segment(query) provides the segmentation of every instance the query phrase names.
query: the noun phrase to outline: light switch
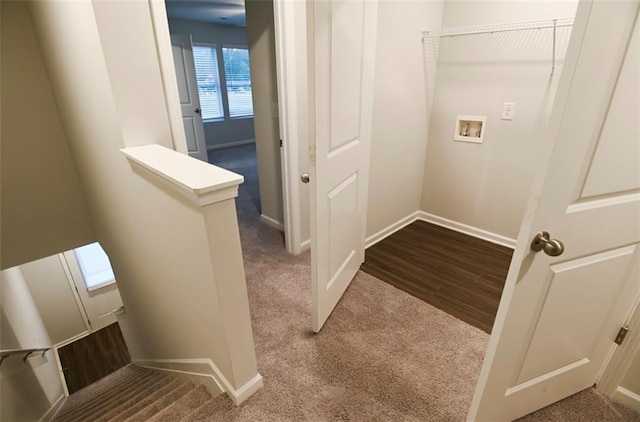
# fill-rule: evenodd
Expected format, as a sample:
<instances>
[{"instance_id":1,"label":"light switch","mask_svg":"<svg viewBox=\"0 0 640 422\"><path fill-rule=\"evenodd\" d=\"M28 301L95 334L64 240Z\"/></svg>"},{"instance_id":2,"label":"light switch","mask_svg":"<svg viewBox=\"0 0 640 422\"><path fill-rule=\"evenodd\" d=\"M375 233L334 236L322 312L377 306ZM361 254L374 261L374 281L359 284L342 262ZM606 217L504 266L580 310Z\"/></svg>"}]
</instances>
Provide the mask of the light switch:
<instances>
[{"instance_id":1,"label":"light switch","mask_svg":"<svg viewBox=\"0 0 640 422\"><path fill-rule=\"evenodd\" d=\"M512 102L505 102L503 106L503 108L501 118L503 120L513 120L513 117L516 103Z\"/></svg>"}]
</instances>

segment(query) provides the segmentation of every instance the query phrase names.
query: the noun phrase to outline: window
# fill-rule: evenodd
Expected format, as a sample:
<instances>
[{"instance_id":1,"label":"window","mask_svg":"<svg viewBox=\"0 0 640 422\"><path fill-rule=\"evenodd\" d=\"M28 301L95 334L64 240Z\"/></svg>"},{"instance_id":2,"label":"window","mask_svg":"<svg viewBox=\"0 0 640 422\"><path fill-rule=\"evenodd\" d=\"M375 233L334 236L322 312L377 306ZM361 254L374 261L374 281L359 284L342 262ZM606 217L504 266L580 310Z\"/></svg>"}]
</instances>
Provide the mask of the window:
<instances>
[{"instance_id":1,"label":"window","mask_svg":"<svg viewBox=\"0 0 640 422\"><path fill-rule=\"evenodd\" d=\"M74 249L74 252L77 259L87 290L91 291L115 282L115 277L108 257L98 242Z\"/></svg>"},{"instance_id":2,"label":"window","mask_svg":"<svg viewBox=\"0 0 640 422\"><path fill-rule=\"evenodd\" d=\"M248 49L244 48L233 48L223 47L223 58L229 106L229 111L230 117L244 117L253 116L252 95Z\"/></svg>"},{"instance_id":3,"label":"window","mask_svg":"<svg viewBox=\"0 0 640 422\"><path fill-rule=\"evenodd\" d=\"M217 50L215 45L199 46L193 45L193 51L194 63L195 67L198 92L203 119L220 119L224 118L224 113L222 103L220 80L218 68Z\"/></svg>"},{"instance_id":4,"label":"window","mask_svg":"<svg viewBox=\"0 0 640 422\"><path fill-rule=\"evenodd\" d=\"M199 44L193 46L194 63L203 120L223 119L225 115L223 103L222 89L226 89L226 96L228 104L228 117L232 118L253 117L252 93L248 49L243 47L222 47L222 63L226 85L222 87L221 82L218 55L219 51L215 44Z\"/></svg>"}]
</instances>

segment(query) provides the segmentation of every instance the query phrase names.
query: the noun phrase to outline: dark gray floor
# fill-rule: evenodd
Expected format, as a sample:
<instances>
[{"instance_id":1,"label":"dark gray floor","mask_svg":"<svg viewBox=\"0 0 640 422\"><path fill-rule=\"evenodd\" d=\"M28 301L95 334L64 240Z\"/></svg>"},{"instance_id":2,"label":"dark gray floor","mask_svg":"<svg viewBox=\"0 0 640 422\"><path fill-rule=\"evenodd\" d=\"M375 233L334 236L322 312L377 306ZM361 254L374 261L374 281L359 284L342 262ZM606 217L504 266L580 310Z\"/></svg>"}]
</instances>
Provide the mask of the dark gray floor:
<instances>
[{"instance_id":1,"label":"dark gray floor","mask_svg":"<svg viewBox=\"0 0 640 422\"><path fill-rule=\"evenodd\" d=\"M215 165L242 175L245 179L243 184L239 186L239 194L237 199L238 207L249 212L254 212L259 216L261 213L259 182L257 168L257 160L255 143L237 146L211 150L208 151L208 162Z\"/></svg>"}]
</instances>

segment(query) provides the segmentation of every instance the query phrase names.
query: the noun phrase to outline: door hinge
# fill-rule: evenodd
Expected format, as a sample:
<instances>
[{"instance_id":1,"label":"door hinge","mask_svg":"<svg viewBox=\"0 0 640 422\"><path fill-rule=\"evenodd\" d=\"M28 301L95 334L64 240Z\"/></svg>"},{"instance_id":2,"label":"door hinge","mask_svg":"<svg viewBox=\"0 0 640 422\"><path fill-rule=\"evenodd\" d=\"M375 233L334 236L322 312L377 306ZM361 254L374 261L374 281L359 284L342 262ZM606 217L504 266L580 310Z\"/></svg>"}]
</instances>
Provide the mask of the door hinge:
<instances>
[{"instance_id":1,"label":"door hinge","mask_svg":"<svg viewBox=\"0 0 640 422\"><path fill-rule=\"evenodd\" d=\"M626 337L627 333L628 335L629 330L628 326L622 326L619 331L616 337L615 342L616 344L621 345Z\"/></svg>"}]
</instances>

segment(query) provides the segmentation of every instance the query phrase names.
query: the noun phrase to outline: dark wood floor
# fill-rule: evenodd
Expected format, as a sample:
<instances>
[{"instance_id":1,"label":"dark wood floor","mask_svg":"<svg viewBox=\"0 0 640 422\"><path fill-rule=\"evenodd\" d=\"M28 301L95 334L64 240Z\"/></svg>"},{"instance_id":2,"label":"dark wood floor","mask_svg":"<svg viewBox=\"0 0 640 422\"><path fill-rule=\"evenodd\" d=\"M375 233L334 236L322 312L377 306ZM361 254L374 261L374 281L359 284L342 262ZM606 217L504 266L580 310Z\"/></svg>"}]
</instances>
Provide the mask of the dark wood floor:
<instances>
[{"instance_id":1,"label":"dark wood floor","mask_svg":"<svg viewBox=\"0 0 640 422\"><path fill-rule=\"evenodd\" d=\"M368 249L366 255L362 270L490 334L506 278L513 250L422 221L416 221Z\"/></svg>"},{"instance_id":2,"label":"dark wood floor","mask_svg":"<svg viewBox=\"0 0 640 422\"><path fill-rule=\"evenodd\" d=\"M131 362L130 357L119 326L117 322L63 347L58 350L60 361L68 388L70 394L87 386Z\"/></svg>"}]
</instances>

